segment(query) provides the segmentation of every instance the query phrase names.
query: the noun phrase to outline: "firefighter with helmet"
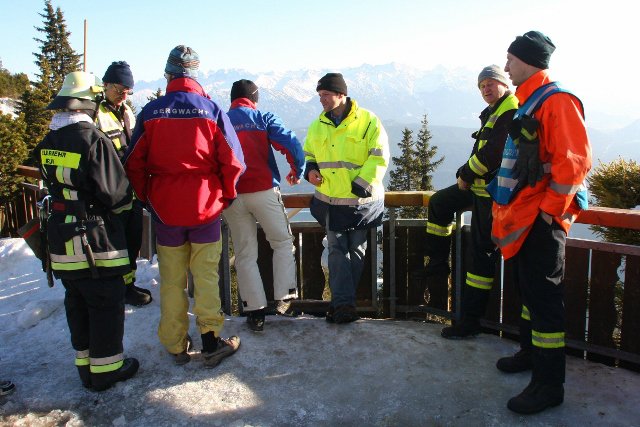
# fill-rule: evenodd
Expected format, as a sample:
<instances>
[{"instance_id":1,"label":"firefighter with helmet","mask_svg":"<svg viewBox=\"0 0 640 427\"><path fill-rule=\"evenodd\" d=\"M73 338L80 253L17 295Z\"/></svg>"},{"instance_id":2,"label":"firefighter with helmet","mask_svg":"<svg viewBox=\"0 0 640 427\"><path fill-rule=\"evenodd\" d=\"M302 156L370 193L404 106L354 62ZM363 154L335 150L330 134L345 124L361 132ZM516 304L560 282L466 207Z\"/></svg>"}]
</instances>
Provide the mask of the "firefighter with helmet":
<instances>
[{"instance_id":1,"label":"firefighter with helmet","mask_svg":"<svg viewBox=\"0 0 640 427\"><path fill-rule=\"evenodd\" d=\"M110 139L94 125L94 116L103 91L102 81L92 74L78 71L66 75L62 88L46 109L58 110L51 120L49 132L34 150L33 155L39 167L50 196L50 215L47 222L47 237L52 271L65 287L65 308L73 347L76 351L75 363L83 386L98 391L105 390L117 382L129 379L137 372L140 363L134 358L124 358L123 354L125 273L131 272L124 227L119 214L131 208L132 192L121 163Z\"/></svg>"}]
</instances>

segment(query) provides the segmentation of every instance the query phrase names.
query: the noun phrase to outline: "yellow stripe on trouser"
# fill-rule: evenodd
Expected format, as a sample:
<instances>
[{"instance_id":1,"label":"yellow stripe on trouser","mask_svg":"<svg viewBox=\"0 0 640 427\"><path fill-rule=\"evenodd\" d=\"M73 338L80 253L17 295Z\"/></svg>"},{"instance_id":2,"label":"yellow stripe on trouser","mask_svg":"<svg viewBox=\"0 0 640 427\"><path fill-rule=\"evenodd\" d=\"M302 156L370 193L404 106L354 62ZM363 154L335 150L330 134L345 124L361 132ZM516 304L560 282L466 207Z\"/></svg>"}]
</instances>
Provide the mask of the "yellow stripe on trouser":
<instances>
[{"instance_id":1,"label":"yellow stripe on trouser","mask_svg":"<svg viewBox=\"0 0 640 427\"><path fill-rule=\"evenodd\" d=\"M529 310L525 305L522 305L521 318L525 320L529 321L531 320Z\"/></svg>"},{"instance_id":2,"label":"yellow stripe on trouser","mask_svg":"<svg viewBox=\"0 0 640 427\"><path fill-rule=\"evenodd\" d=\"M182 352L186 347L186 338L189 327L188 311L189 303L186 292L187 270L190 269L194 282L194 304L193 311L196 316L196 322L201 334L212 331L218 336L223 327L224 317L221 311L221 302L219 297L218 278L218 266L221 250L221 242L201 244L187 243L178 247L172 247L157 245L159 270L161 279L160 294L161 316L158 334L160 341L170 353L176 354Z\"/></svg>"},{"instance_id":3,"label":"yellow stripe on trouser","mask_svg":"<svg viewBox=\"0 0 640 427\"><path fill-rule=\"evenodd\" d=\"M565 333L563 332L553 332L545 333L532 330L532 343L535 347L548 349L561 348L565 347L565 343L564 339Z\"/></svg>"},{"instance_id":4,"label":"yellow stripe on trouser","mask_svg":"<svg viewBox=\"0 0 640 427\"><path fill-rule=\"evenodd\" d=\"M112 372L117 370L121 368L123 365L123 361L122 359L120 360L109 364L101 365L97 365L91 364L90 368L90 372L95 374Z\"/></svg>"},{"instance_id":5,"label":"yellow stripe on trouser","mask_svg":"<svg viewBox=\"0 0 640 427\"><path fill-rule=\"evenodd\" d=\"M89 350L87 349L88 350L78 351L77 350L76 355L75 364L77 366L88 366L90 365Z\"/></svg>"},{"instance_id":6,"label":"yellow stripe on trouser","mask_svg":"<svg viewBox=\"0 0 640 427\"><path fill-rule=\"evenodd\" d=\"M453 228L453 223L446 226L442 226L431 222L427 222L426 228L426 232L433 235L446 237L451 235Z\"/></svg>"},{"instance_id":7,"label":"yellow stripe on trouser","mask_svg":"<svg viewBox=\"0 0 640 427\"><path fill-rule=\"evenodd\" d=\"M493 277L485 277L477 275L471 273L467 273L466 282L467 285L476 288L483 290L491 290L493 282Z\"/></svg>"}]
</instances>

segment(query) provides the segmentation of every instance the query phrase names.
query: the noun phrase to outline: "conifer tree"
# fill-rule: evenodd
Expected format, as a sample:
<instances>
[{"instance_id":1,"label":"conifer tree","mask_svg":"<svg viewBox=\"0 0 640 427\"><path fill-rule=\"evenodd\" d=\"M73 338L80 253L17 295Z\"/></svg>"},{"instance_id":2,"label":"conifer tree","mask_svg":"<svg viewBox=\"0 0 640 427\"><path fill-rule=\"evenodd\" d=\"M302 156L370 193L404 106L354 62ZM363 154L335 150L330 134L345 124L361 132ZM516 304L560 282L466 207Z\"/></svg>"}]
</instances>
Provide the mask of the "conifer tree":
<instances>
[{"instance_id":1,"label":"conifer tree","mask_svg":"<svg viewBox=\"0 0 640 427\"><path fill-rule=\"evenodd\" d=\"M129 105L129 107L134 115L138 114L137 113L137 110L130 98L127 98L125 102L128 107Z\"/></svg>"},{"instance_id":2,"label":"conifer tree","mask_svg":"<svg viewBox=\"0 0 640 427\"><path fill-rule=\"evenodd\" d=\"M151 95L147 97L147 99L149 102L154 100L164 95L161 88L158 88L156 92L155 92Z\"/></svg>"},{"instance_id":3,"label":"conifer tree","mask_svg":"<svg viewBox=\"0 0 640 427\"><path fill-rule=\"evenodd\" d=\"M403 137L401 141L398 145L401 152L399 157L394 156L390 159L395 168L389 172L390 178L388 188L391 191L410 191L414 189L414 183L416 182L415 171L413 164L416 156L413 138L413 132L407 128L403 128ZM398 217L405 217L407 208L398 208Z\"/></svg>"},{"instance_id":4,"label":"conifer tree","mask_svg":"<svg viewBox=\"0 0 640 427\"><path fill-rule=\"evenodd\" d=\"M394 170L390 171L390 179L388 187L390 191L406 191L411 190L413 182L415 181L412 165L415 157L415 153L413 137L412 138L413 132L407 128L404 128L402 140L398 146L400 147L401 153L399 157L393 156L391 160L395 166Z\"/></svg>"},{"instance_id":5,"label":"conifer tree","mask_svg":"<svg viewBox=\"0 0 640 427\"><path fill-rule=\"evenodd\" d=\"M22 164L28 154L27 147L25 143L25 123L22 115L14 119L9 115L0 113L0 205L13 200L19 192L19 183L23 181L23 177L16 174L17 167Z\"/></svg>"},{"instance_id":6,"label":"conifer tree","mask_svg":"<svg viewBox=\"0 0 640 427\"><path fill-rule=\"evenodd\" d=\"M426 113L421 122L421 127L418 133L415 146L416 154L416 160L414 168L417 168L418 181L416 189L422 191L434 190L432 183L433 174L437 168L441 165L444 160L444 156L439 158L438 160L434 160L439 147L429 144L432 136L428 126L428 121Z\"/></svg>"},{"instance_id":7,"label":"conifer tree","mask_svg":"<svg viewBox=\"0 0 640 427\"><path fill-rule=\"evenodd\" d=\"M20 105L20 113L24 116L24 120L26 125L26 134L25 139L29 152L42 140L48 131L48 127L54 112L45 109L52 99L50 88L49 72L49 62L45 59L41 64L43 75L42 79L32 84L34 86L22 94ZM29 159L26 164L31 165L33 160Z\"/></svg>"},{"instance_id":8,"label":"conifer tree","mask_svg":"<svg viewBox=\"0 0 640 427\"><path fill-rule=\"evenodd\" d=\"M43 18L43 27L36 27L36 30L45 34L44 39L34 38L40 45L40 53L33 53L36 58L35 64L40 68L41 73L39 76L42 81L43 74L42 62L45 60L49 62L49 81L53 97L61 87L65 76L69 73L80 69L80 59L82 55L76 54L69 44L69 40L70 33L67 28L62 11L59 7L54 11L50 0L45 0L45 11L39 15Z\"/></svg>"},{"instance_id":9,"label":"conifer tree","mask_svg":"<svg viewBox=\"0 0 640 427\"><path fill-rule=\"evenodd\" d=\"M433 191L434 189L432 182L434 171L441 165L444 160L444 156L434 161L437 154L438 147L430 143L432 136L428 126L428 119L425 113L421 122L421 127L418 132L415 147L415 159L412 165L416 178L415 182L412 189L420 191ZM416 207L412 208L407 208L406 214L411 214L413 218L426 218L427 209L422 207Z\"/></svg>"},{"instance_id":10,"label":"conifer tree","mask_svg":"<svg viewBox=\"0 0 640 427\"><path fill-rule=\"evenodd\" d=\"M81 55L76 54L69 44L68 38L70 34L67 30L63 14L59 7L54 11L50 0L45 0L45 10L40 15L43 19L43 26L35 29L46 35L42 39L34 38L40 45L40 52L33 54L36 58L35 64L39 67L38 81L31 83L31 88L22 94L20 112L24 114L24 118L27 128L26 142L30 150L45 136L53 111L43 110L51 101L60 89L65 76L71 72L79 70L79 63Z\"/></svg>"},{"instance_id":11,"label":"conifer tree","mask_svg":"<svg viewBox=\"0 0 640 427\"><path fill-rule=\"evenodd\" d=\"M4 69L2 65L2 61L0 59L0 98L7 98L18 99L29 86L28 76L26 74L22 73L11 74L8 70Z\"/></svg>"}]
</instances>

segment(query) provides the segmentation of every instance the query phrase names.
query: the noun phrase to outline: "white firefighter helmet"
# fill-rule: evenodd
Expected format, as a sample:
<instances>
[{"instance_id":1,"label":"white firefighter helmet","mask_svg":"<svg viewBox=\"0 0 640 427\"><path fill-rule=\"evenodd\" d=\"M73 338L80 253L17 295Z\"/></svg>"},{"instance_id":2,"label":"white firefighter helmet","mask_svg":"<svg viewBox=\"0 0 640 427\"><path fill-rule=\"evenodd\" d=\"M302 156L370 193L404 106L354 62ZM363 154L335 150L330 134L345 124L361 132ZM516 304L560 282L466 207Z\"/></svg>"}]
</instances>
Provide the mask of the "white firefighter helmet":
<instances>
[{"instance_id":1,"label":"white firefighter helmet","mask_svg":"<svg viewBox=\"0 0 640 427\"><path fill-rule=\"evenodd\" d=\"M50 109L95 109L98 95L103 93L104 89L101 79L91 73L79 71L75 71L66 75L62 87L59 92L50 104L45 108Z\"/></svg>"}]
</instances>

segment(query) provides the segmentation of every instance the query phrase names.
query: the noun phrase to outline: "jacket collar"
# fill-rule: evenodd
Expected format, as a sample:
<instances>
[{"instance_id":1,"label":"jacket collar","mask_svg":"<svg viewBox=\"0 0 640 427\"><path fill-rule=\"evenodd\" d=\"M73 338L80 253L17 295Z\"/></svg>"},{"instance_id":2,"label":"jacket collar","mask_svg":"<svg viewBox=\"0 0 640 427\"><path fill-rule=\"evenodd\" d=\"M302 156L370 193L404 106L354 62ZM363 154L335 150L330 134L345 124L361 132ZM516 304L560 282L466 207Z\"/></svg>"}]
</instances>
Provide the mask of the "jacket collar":
<instances>
[{"instance_id":1,"label":"jacket collar","mask_svg":"<svg viewBox=\"0 0 640 427\"><path fill-rule=\"evenodd\" d=\"M545 69L537 72L530 77L517 88L515 94L517 96L520 106L524 104L534 91L543 85L544 85L553 81L549 78L549 73L547 69Z\"/></svg>"},{"instance_id":2,"label":"jacket collar","mask_svg":"<svg viewBox=\"0 0 640 427\"><path fill-rule=\"evenodd\" d=\"M349 97L347 97L347 107L344 112L341 120L339 124L341 124L352 116L352 114L355 118L358 110L358 106L357 102ZM331 118L330 119L330 114L323 111L320 115L320 121L330 122L335 124Z\"/></svg>"},{"instance_id":3,"label":"jacket collar","mask_svg":"<svg viewBox=\"0 0 640 427\"><path fill-rule=\"evenodd\" d=\"M242 107L246 107L252 109L257 109L256 105L254 102L247 98L236 98L231 104L230 109L232 109Z\"/></svg>"},{"instance_id":4,"label":"jacket collar","mask_svg":"<svg viewBox=\"0 0 640 427\"><path fill-rule=\"evenodd\" d=\"M512 94L510 90L507 90L503 96L498 100L497 100L492 108L489 104L482 112L481 112L479 117L481 121L481 123L485 123L486 120L488 120L489 116L498 110L498 109L505 100Z\"/></svg>"},{"instance_id":5,"label":"jacket collar","mask_svg":"<svg viewBox=\"0 0 640 427\"><path fill-rule=\"evenodd\" d=\"M209 95L205 92L201 85L195 80L191 78L185 77L181 77L171 80L168 84L166 90L167 93L174 92L184 92L195 93L208 99L210 99Z\"/></svg>"}]
</instances>

